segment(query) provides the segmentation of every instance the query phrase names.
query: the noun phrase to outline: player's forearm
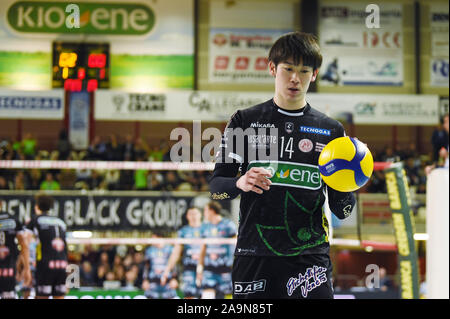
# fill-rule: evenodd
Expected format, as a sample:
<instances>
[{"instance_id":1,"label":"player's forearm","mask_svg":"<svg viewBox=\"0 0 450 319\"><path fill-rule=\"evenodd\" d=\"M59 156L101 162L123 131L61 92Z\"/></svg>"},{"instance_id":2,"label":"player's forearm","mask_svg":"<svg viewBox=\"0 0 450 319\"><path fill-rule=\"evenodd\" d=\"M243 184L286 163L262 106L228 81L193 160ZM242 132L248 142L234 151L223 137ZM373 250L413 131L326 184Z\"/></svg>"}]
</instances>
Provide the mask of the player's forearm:
<instances>
[{"instance_id":1,"label":"player's forearm","mask_svg":"<svg viewBox=\"0 0 450 319\"><path fill-rule=\"evenodd\" d=\"M332 189L328 186L328 199L329 207L331 211L334 215L340 219L344 219L349 217L356 203L356 199L353 192L340 192Z\"/></svg>"},{"instance_id":2,"label":"player's forearm","mask_svg":"<svg viewBox=\"0 0 450 319\"><path fill-rule=\"evenodd\" d=\"M178 245L175 246L173 251L169 258L168 263L165 270L168 275L172 269L173 269L180 258L181 256L182 246L178 244Z\"/></svg>"},{"instance_id":3,"label":"player's forearm","mask_svg":"<svg viewBox=\"0 0 450 319\"><path fill-rule=\"evenodd\" d=\"M212 199L217 200L233 199L237 197L242 191L235 185L239 177L233 177L213 176L211 179L209 184L211 196Z\"/></svg>"}]
</instances>

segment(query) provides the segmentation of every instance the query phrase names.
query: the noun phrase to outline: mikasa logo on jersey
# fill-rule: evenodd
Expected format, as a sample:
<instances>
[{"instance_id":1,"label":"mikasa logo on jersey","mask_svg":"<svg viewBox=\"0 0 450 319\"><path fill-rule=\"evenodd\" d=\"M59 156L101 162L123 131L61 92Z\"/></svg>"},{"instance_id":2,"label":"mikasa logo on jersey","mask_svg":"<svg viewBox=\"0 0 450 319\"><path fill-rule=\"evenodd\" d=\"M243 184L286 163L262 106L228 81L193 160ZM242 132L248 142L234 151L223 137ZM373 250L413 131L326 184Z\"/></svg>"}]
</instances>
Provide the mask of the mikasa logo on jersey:
<instances>
[{"instance_id":1,"label":"mikasa logo on jersey","mask_svg":"<svg viewBox=\"0 0 450 319\"><path fill-rule=\"evenodd\" d=\"M254 122L250 124L250 127L255 128L275 128L275 125L270 123L264 123Z\"/></svg>"}]
</instances>

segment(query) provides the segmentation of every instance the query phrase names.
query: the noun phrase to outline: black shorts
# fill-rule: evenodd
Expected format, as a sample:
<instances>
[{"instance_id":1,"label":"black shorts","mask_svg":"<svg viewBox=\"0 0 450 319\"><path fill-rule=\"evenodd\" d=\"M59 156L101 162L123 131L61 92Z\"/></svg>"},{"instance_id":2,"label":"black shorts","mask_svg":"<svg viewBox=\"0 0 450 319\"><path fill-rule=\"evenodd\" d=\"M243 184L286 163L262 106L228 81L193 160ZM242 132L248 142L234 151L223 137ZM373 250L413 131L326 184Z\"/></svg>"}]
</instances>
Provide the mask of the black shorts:
<instances>
[{"instance_id":1,"label":"black shorts","mask_svg":"<svg viewBox=\"0 0 450 319\"><path fill-rule=\"evenodd\" d=\"M233 293L233 299L263 299L267 298L274 299L333 299L332 276L332 264L328 255L322 254L318 255L308 255L292 257L267 257L235 256L232 273Z\"/></svg>"},{"instance_id":2,"label":"black shorts","mask_svg":"<svg viewBox=\"0 0 450 319\"><path fill-rule=\"evenodd\" d=\"M37 262L36 271L36 296L63 296L67 293L66 284L66 278L67 276L65 266L66 268L67 262L65 261L61 261L57 268L53 265L56 263L51 263L43 261Z\"/></svg>"},{"instance_id":3,"label":"black shorts","mask_svg":"<svg viewBox=\"0 0 450 319\"><path fill-rule=\"evenodd\" d=\"M10 299L15 298L15 291L16 279L15 281L16 270L14 265L0 265L0 299Z\"/></svg>"}]
</instances>

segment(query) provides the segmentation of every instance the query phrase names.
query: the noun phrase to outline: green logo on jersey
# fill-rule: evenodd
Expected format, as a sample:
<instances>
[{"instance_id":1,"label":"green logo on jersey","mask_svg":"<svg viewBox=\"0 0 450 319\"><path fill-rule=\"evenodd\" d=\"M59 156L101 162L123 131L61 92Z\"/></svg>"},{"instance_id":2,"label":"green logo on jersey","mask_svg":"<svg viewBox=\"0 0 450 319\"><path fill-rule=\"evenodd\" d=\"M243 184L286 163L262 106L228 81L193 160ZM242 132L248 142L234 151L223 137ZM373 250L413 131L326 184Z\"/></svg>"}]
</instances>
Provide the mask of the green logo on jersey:
<instances>
[{"instance_id":1,"label":"green logo on jersey","mask_svg":"<svg viewBox=\"0 0 450 319\"><path fill-rule=\"evenodd\" d=\"M262 167L272 171L272 177L269 179L272 181L272 185L286 186L316 190L321 188L322 182L319 171L318 166L306 164L288 162L272 161L254 161L249 164L248 169L252 167Z\"/></svg>"},{"instance_id":2,"label":"green logo on jersey","mask_svg":"<svg viewBox=\"0 0 450 319\"><path fill-rule=\"evenodd\" d=\"M295 200L293 196L287 191L286 191L283 214L283 225L277 226L271 226L259 224L256 224L256 228L261 239L269 250L276 255L281 256L296 256L303 252L306 249L314 247L328 241L328 222L323 211L322 212L322 231L316 231L314 228L313 216L315 211L319 208L320 202L320 196L317 198L313 208L309 210ZM304 225L293 225L289 223L290 215L294 215L297 214L305 214L308 223ZM282 239L283 243L291 243L291 248L284 252L279 251L275 246L276 243L271 242L270 238L275 238ZM294 205L297 209L288 211L288 206L289 202L294 203Z\"/></svg>"}]
</instances>

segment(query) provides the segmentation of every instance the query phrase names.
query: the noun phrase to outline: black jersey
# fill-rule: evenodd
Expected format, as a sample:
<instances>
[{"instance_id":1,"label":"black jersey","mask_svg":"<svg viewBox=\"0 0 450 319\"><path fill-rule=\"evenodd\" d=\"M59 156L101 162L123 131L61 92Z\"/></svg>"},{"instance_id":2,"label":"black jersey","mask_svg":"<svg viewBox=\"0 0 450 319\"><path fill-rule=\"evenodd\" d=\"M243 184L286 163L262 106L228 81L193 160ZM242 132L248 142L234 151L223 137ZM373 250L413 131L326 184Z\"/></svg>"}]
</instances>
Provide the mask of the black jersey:
<instances>
[{"instance_id":1,"label":"black jersey","mask_svg":"<svg viewBox=\"0 0 450 319\"><path fill-rule=\"evenodd\" d=\"M211 198L218 200L232 199L241 194L238 237L235 255L260 256L297 256L301 254L329 253L328 224L323 208L325 201L327 188L319 174L318 161L321 150L329 141L346 135L342 124L313 108L308 104L300 110L290 111L279 108L272 99L248 109L237 111L232 117L225 130L219 152L216 157L216 165L210 181ZM243 174L252 167L264 167L272 172L270 190L259 194L252 192L243 192L235 186L239 171ZM331 211L340 219L347 217L355 204L354 193L341 193L328 188L328 201Z\"/></svg>"},{"instance_id":2,"label":"black jersey","mask_svg":"<svg viewBox=\"0 0 450 319\"><path fill-rule=\"evenodd\" d=\"M5 212L0 212L0 265L9 265L15 267L17 259L18 253L18 249L16 239L16 235L20 232L24 231L23 225L14 217L9 214Z\"/></svg>"},{"instance_id":3,"label":"black jersey","mask_svg":"<svg viewBox=\"0 0 450 319\"><path fill-rule=\"evenodd\" d=\"M56 217L43 215L39 215L32 219L26 227L32 231L38 239L38 244L36 250L36 258L37 262L41 261L46 262L56 260L58 261L67 260L67 246L65 236L66 238L66 224L60 219Z\"/></svg>"}]
</instances>

